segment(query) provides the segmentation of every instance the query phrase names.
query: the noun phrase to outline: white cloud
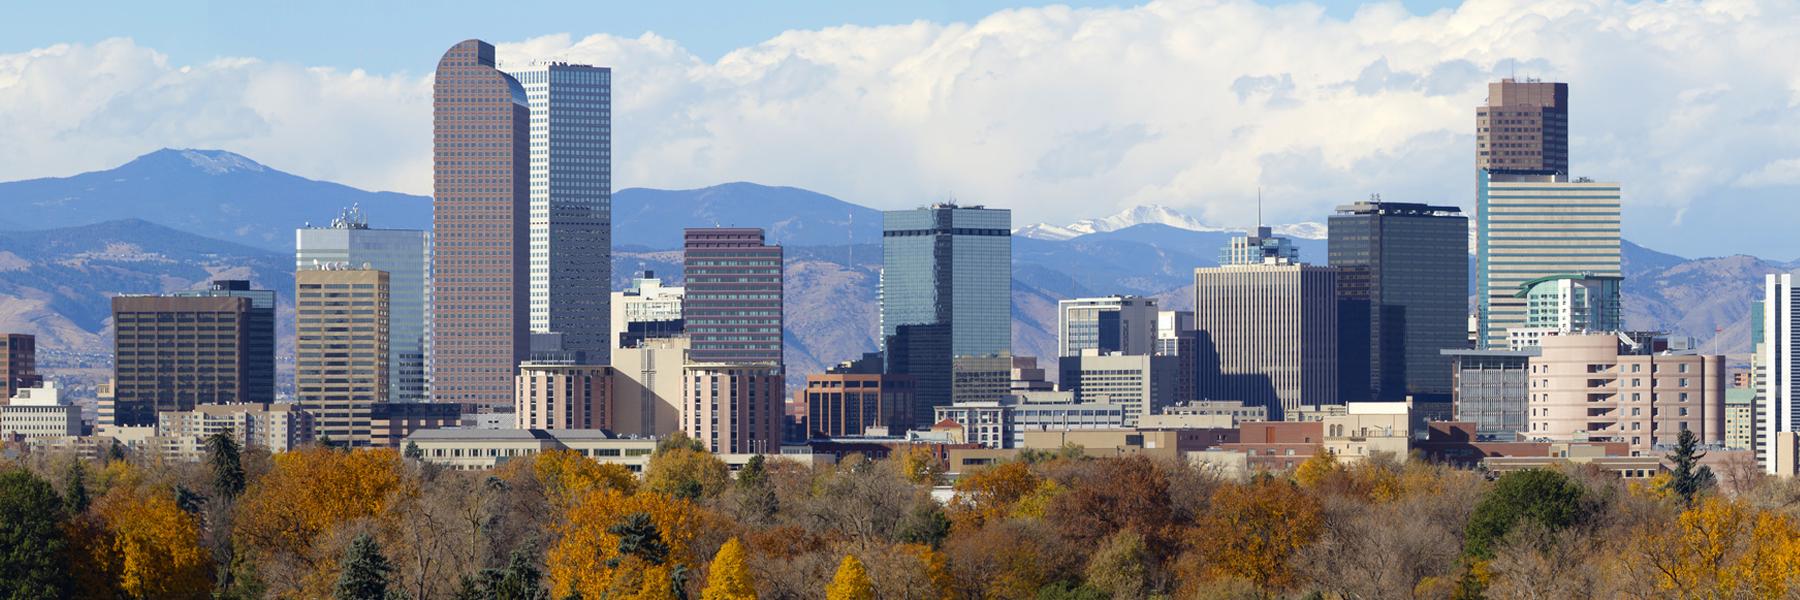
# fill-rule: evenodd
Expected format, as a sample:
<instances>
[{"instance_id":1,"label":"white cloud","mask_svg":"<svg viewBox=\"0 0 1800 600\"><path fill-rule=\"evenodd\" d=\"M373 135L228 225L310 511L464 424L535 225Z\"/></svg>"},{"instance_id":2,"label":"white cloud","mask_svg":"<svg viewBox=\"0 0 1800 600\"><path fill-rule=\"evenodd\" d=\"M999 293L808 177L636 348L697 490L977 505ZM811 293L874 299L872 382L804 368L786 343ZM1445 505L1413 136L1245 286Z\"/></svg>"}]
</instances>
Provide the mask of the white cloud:
<instances>
[{"instance_id":1,"label":"white cloud","mask_svg":"<svg viewBox=\"0 0 1800 600\"><path fill-rule=\"evenodd\" d=\"M1270 7L1243 0L1160 1L1127 10L1048 8L1001 11L975 24L914 24L789 32L707 64L668 38L554 35L499 44L502 60L558 59L614 68L615 187L696 187L737 180L804 187L879 208L907 207L946 196L1016 209L1016 222L1070 222L1140 204L1167 204L1219 225L1249 222L1260 186L1272 222L1316 220L1333 206L1379 192L1388 200L1469 205L1473 188L1473 107L1486 97L1485 82L1514 73L1571 83L1575 174L1625 183L1627 204L1680 209L1699 197L1740 186L1800 183L1800 65L1800 5L1793 0L1682 0L1630 3L1613 0L1470 0L1459 8L1415 17L1395 3L1367 5L1348 21L1333 20L1309 3ZM368 75L238 59L180 68L126 39L89 46L62 46L0 57L0 133L0 179L66 174L111 166L156 147L211 147L237 151L284 170L368 188L428 191L429 89L425 74Z\"/></svg>"}]
</instances>

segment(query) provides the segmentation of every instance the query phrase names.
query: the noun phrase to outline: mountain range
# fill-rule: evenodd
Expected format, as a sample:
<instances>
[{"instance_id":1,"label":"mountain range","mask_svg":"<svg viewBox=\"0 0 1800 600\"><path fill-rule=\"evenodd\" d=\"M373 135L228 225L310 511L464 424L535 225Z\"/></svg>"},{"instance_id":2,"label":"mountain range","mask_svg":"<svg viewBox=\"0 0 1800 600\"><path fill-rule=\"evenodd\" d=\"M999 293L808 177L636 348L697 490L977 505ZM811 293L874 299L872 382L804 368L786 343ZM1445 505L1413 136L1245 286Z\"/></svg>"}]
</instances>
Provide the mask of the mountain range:
<instances>
[{"instance_id":1,"label":"mountain range","mask_svg":"<svg viewBox=\"0 0 1800 600\"><path fill-rule=\"evenodd\" d=\"M421 228L429 226L429 199L404 194L373 192L292 176L233 153L211 150L158 150L115 169L67 177L0 183L0 199L32 230L0 232L0 330L39 334L41 350L101 355L110 352L110 295L156 293L199 286L213 278L244 278L281 292L283 311L291 308L292 230L308 222L322 223L348 204L359 204L378 228ZM814 373L877 348L881 211L798 188L731 183L694 190L623 189L614 194L614 288L624 288L634 276L651 270L670 284L679 284L681 229L689 225L762 227L787 248L787 359L791 373ZM1217 265L1217 251L1242 230L1210 226L1167 207L1145 206L1064 226L1033 224L1015 230L1013 249L1014 349L1018 355L1053 356L1056 300L1117 293L1154 296L1170 307L1192 306L1192 268ZM1748 303L1760 296L1762 275L1795 271L1800 265L1744 256L1692 259L1661 253L1627 242L1623 244L1627 327L1696 336L1706 351L1741 355L1748 351ZM1276 228L1289 233L1305 261L1325 262L1323 225L1303 223Z\"/></svg>"}]
</instances>

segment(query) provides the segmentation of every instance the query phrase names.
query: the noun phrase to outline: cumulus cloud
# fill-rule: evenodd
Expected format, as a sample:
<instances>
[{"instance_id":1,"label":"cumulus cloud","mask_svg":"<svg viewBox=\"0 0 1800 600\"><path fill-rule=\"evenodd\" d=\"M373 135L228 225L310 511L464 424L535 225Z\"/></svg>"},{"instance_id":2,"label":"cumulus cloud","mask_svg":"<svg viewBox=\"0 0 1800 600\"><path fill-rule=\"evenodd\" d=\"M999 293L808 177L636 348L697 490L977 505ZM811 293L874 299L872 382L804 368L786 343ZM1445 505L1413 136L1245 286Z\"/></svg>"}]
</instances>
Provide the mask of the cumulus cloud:
<instances>
[{"instance_id":1,"label":"cumulus cloud","mask_svg":"<svg viewBox=\"0 0 1800 600\"><path fill-rule=\"evenodd\" d=\"M1246 223L1262 188L1271 221L1319 220L1332 206L1379 193L1387 200L1471 205L1473 190L1473 108L1485 100L1487 82L1514 74L1571 83L1574 174L1625 184L1627 204L1676 215L1696 199L1747 186L1800 184L1800 66L1800 21L1795 0L1677 0L1631 3L1613 0L1470 0L1457 9L1413 16L1396 3L1368 5L1343 22L1306 3L1271 7L1244 0L1170 0L1128 9L1006 9L971 25L930 23L792 31L708 63L667 38L557 35L496 43L507 65L552 58L614 67L615 187L685 188L738 180L805 187L878 208L908 207L944 197L1016 209L1016 222L1067 222L1145 203L1172 205L1211 223ZM0 132L0 178L13 179L103 168L162 145L236 150L284 170L369 188L428 191L429 74L373 75L242 59L181 68L126 39L91 46L60 46L0 58Z\"/></svg>"}]
</instances>

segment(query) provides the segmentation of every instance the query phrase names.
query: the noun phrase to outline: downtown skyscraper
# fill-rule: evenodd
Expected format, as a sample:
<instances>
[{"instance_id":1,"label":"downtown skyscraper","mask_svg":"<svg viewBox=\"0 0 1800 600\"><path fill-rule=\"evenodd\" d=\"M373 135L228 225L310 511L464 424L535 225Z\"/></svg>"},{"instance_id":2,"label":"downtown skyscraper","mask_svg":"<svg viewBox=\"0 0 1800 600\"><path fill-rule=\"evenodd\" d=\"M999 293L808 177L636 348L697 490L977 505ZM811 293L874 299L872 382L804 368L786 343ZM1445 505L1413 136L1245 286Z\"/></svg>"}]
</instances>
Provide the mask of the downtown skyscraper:
<instances>
[{"instance_id":1,"label":"downtown skyscraper","mask_svg":"<svg viewBox=\"0 0 1800 600\"><path fill-rule=\"evenodd\" d=\"M884 212L881 312L882 339L889 374L917 376L915 428L929 428L936 407L959 401L996 401L1009 390L1011 373L1011 247L1009 210L939 204L921 209Z\"/></svg>"},{"instance_id":2,"label":"downtown skyscraper","mask_svg":"<svg viewBox=\"0 0 1800 600\"><path fill-rule=\"evenodd\" d=\"M1527 326L1527 300L1518 295L1522 285L1542 277L1569 274L1620 276L1620 184L1569 178L1567 85L1562 83L1518 82L1509 79L1490 84L1488 104L1476 107L1477 149L1477 190L1475 222L1477 348L1502 349L1509 347L1509 330Z\"/></svg>"},{"instance_id":3,"label":"downtown skyscraper","mask_svg":"<svg viewBox=\"0 0 1800 600\"><path fill-rule=\"evenodd\" d=\"M1345 400L1404 401L1410 396L1420 403L1440 403L1447 413L1452 391L1451 358L1440 353L1445 349L1461 349L1466 345L1468 222L1458 207L1374 201L1341 206L1329 220L1329 264L1337 269L1340 306L1339 395Z\"/></svg>"},{"instance_id":4,"label":"downtown skyscraper","mask_svg":"<svg viewBox=\"0 0 1800 600\"><path fill-rule=\"evenodd\" d=\"M764 230L751 228L704 228L684 230L684 264L685 296L682 302L683 326L691 341L690 361L706 363L756 364L779 368L783 363L783 247L764 244Z\"/></svg>"},{"instance_id":5,"label":"downtown skyscraper","mask_svg":"<svg viewBox=\"0 0 1800 600\"><path fill-rule=\"evenodd\" d=\"M423 402L429 400L432 300L430 236L426 231L372 228L359 209L352 207L323 227L311 226L296 231L296 271L368 268L387 272L390 278L388 310L388 399L395 402ZM302 334L310 327L318 327L316 323L299 323Z\"/></svg>"},{"instance_id":6,"label":"downtown skyscraper","mask_svg":"<svg viewBox=\"0 0 1800 600\"><path fill-rule=\"evenodd\" d=\"M610 268L610 70L558 62L525 67L513 75L498 69L492 44L470 39L452 47L440 60L434 90L435 171L434 218L434 399L443 402L510 402L517 365L529 356L531 333L560 333L564 351L582 352L590 363L608 359Z\"/></svg>"}]
</instances>

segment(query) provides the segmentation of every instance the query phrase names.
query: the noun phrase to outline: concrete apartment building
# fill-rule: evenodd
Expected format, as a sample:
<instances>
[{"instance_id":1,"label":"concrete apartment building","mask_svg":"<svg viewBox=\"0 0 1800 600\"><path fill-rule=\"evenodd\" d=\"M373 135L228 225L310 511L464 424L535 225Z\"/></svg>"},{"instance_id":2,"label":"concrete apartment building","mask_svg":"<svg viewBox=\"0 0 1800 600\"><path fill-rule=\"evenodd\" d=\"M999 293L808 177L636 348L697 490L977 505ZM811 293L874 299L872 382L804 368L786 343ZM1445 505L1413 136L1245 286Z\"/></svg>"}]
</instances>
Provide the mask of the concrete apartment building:
<instances>
[{"instance_id":1,"label":"concrete apartment building","mask_svg":"<svg viewBox=\"0 0 1800 600\"><path fill-rule=\"evenodd\" d=\"M934 431L953 430L953 441L977 444L989 448L1020 448L1027 432L1114 429L1126 428L1127 407L1121 404L1078 401L1072 392L1021 392L1006 396L1001 401L961 403L936 409Z\"/></svg>"},{"instance_id":2,"label":"concrete apartment building","mask_svg":"<svg viewBox=\"0 0 1800 600\"><path fill-rule=\"evenodd\" d=\"M772 454L780 451L785 389L780 367L761 363L688 363L682 371L681 428L690 437L703 443L714 453L737 454Z\"/></svg>"},{"instance_id":3,"label":"concrete apartment building","mask_svg":"<svg viewBox=\"0 0 1800 600\"><path fill-rule=\"evenodd\" d=\"M11 333L0 335L0 354L4 354L4 361L0 361L0 377L4 377L6 384L5 397L9 399L16 395L21 388L37 387L44 379L36 372L35 349L35 335Z\"/></svg>"},{"instance_id":4,"label":"concrete apartment building","mask_svg":"<svg viewBox=\"0 0 1800 600\"><path fill-rule=\"evenodd\" d=\"M390 278L384 270L325 269L296 271L296 327L295 380L297 401L301 408L312 414L317 435L349 447L371 446L371 406L389 401L392 393L389 338Z\"/></svg>"},{"instance_id":5,"label":"concrete apartment building","mask_svg":"<svg viewBox=\"0 0 1800 600\"><path fill-rule=\"evenodd\" d=\"M173 411L160 413L155 435L160 437L199 441L186 444L203 446L206 438L228 429L236 440L245 447L255 446L265 448L272 452L282 452L297 449L313 443L315 436L313 415L292 404L274 404L254 403L249 404L215 405L200 406L190 411Z\"/></svg>"},{"instance_id":6,"label":"concrete apartment building","mask_svg":"<svg viewBox=\"0 0 1800 600\"><path fill-rule=\"evenodd\" d=\"M528 362L521 365L516 381L514 413L516 429L566 430L571 429L612 429L612 404L611 396L614 380L612 366Z\"/></svg>"},{"instance_id":7,"label":"concrete apartment building","mask_svg":"<svg viewBox=\"0 0 1800 600\"><path fill-rule=\"evenodd\" d=\"M1634 344L1616 334L1574 334L1545 337L1541 341L1542 355L1530 360L1527 434L1534 439L1565 441L1624 441L1634 456L1656 454L1658 445L1674 444L1680 431L1693 430L1703 444L1719 444L1725 442L1725 357L1718 355L1651 353L1641 344Z\"/></svg>"},{"instance_id":8,"label":"concrete apartment building","mask_svg":"<svg viewBox=\"0 0 1800 600\"><path fill-rule=\"evenodd\" d=\"M683 372L688 359L689 340L684 337L647 339L635 347L620 349L613 354L611 423L613 432L621 436L647 437L667 434L681 429L683 386Z\"/></svg>"}]
</instances>

